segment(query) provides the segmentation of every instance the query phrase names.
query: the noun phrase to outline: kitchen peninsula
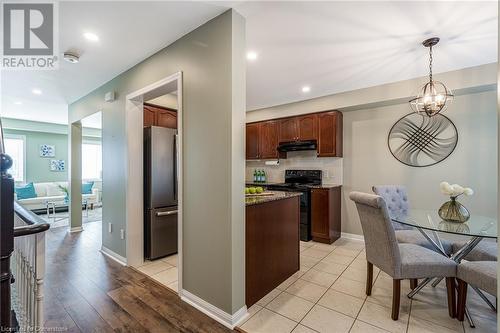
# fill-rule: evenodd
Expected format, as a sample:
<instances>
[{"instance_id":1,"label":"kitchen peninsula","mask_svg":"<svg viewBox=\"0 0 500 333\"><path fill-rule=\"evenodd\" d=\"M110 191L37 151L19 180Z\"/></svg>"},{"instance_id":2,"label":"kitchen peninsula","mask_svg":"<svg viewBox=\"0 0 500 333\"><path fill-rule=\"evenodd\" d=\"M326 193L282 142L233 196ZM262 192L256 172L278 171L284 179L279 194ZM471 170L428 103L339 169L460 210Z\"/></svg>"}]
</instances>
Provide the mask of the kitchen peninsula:
<instances>
[{"instance_id":1,"label":"kitchen peninsula","mask_svg":"<svg viewBox=\"0 0 500 333\"><path fill-rule=\"evenodd\" d=\"M299 254L300 203L301 193L291 192L272 191L269 196L246 197L246 304L248 308L255 303L300 269Z\"/></svg>"}]
</instances>

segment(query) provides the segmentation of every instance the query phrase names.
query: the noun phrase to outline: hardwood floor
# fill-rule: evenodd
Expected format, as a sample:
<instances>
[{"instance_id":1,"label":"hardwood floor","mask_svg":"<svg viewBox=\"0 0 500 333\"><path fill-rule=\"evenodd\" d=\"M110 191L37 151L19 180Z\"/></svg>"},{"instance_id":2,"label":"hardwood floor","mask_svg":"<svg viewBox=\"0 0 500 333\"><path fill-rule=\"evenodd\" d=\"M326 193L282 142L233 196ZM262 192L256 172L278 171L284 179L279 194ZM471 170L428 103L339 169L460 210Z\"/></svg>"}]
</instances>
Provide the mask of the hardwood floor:
<instances>
[{"instance_id":1,"label":"hardwood floor","mask_svg":"<svg viewBox=\"0 0 500 333\"><path fill-rule=\"evenodd\" d=\"M145 275L130 268L123 267L100 253L101 239L101 222L85 223L85 230L80 233L69 234L66 228L55 228L48 231L47 238L45 291L44 292L45 328L61 328L65 332L215 332L229 332L230 330L184 302L175 294Z\"/></svg>"}]
</instances>

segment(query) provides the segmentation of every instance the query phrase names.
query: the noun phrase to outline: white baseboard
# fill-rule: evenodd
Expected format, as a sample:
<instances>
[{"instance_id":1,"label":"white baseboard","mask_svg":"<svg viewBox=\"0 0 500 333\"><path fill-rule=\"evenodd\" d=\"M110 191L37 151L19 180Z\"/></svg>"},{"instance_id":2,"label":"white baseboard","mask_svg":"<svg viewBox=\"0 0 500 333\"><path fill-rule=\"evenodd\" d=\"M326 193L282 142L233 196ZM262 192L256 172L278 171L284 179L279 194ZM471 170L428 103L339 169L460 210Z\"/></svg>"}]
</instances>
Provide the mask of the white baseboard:
<instances>
[{"instance_id":1,"label":"white baseboard","mask_svg":"<svg viewBox=\"0 0 500 333\"><path fill-rule=\"evenodd\" d=\"M353 240L360 241L364 242L364 237L363 235L353 234L349 233L341 232L341 238L344 238Z\"/></svg>"},{"instance_id":2,"label":"white baseboard","mask_svg":"<svg viewBox=\"0 0 500 333\"><path fill-rule=\"evenodd\" d=\"M127 259L124 257L107 248L103 246L101 246L101 253L102 253L111 259L115 261L121 265L124 266L128 265L127 264Z\"/></svg>"},{"instance_id":3,"label":"white baseboard","mask_svg":"<svg viewBox=\"0 0 500 333\"><path fill-rule=\"evenodd\" d=\"M84 230L82 226L78 227L71 227L69 232L72 233L78 232L82 232Z\"/></svg>"},{"instance_id":4,"label":"white baseboard","mask_svg":"<svg viewBox=\"0 0 500 333\"><path fill-rule=\"evenodd\" d=\"M229 314L186 290L183 289L179 291L179 295L183 301L184 301L210 317L228 328L233 329L243 320L248 316L248 313L246 305L232 315Z\"/></svg>"}]
</instances>

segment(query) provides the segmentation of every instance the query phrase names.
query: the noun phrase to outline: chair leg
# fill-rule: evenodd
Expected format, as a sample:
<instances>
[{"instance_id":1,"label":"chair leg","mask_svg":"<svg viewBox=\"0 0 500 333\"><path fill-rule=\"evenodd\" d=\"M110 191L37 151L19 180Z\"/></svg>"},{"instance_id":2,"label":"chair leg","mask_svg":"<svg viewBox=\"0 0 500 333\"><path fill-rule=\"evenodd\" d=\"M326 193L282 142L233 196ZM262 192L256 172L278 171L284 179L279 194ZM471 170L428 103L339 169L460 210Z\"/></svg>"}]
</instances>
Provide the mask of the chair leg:
<instances>
[{"instance_id":1,"label":"chair leg","mask_svg":"<svg viewBox=\"0 0 500 333\"><path fill-rule=\"evenodd\" d=\"M447 277L446 280L447 294L449 317L454 318L456 317L456 303L455 282L455 278L453 277Z\"/></svg>"},{"instance_id":2,"label":"chair leg","mask_svg":"<svg viewBox=\"0 0 500 333\"><path fill-rule=\"evenodd\" d=\"M373 282L373 264L367 261L367 271L366 290L366 295L369 296L371 295L372 288Z\"/></svg>"},{"instance_id":3,"label":"chair leg","mask_svg":"<svg viewBox=\"0 0 500 333\"><path fill-rule=\"evenodd\" d=\"M393 288L392 309L392 313L391 318L394 320L398 320L399 316L400 302L401 282L401 280L397 279L393 279Z\"/></svg>"},{"instance_id":4,"label":"chair leg","mask_svg":"<svg viewBox=\"0 0 500 333\"><path fill-rule=\"evenodd\" d=\"M456 279L458 280L458 291L457 312L457 318L460 322L464 320L466 301L467 295L467 291L468 287L467 283L460 279Z\"/></svg>"},{"instance_id":5,"label":"chair leg","mask_svg":"<svg viewBox=\"0 0 500 333\"><path fill-rule=\"evenodd\" d=\"M418 279L410 279L410 286L411 290L415 289L418 285Z\"/></svg>"}]
</instances>

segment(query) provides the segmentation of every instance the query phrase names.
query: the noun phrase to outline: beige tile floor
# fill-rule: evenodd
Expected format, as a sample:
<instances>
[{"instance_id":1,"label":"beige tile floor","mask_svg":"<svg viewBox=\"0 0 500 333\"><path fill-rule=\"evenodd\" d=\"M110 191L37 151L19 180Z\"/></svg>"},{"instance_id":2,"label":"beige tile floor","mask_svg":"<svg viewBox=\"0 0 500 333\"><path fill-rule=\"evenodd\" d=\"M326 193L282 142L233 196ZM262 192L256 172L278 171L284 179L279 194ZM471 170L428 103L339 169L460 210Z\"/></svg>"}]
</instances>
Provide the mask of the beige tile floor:
<instances>
[{"instance_id":1,"label":"beige tile floor","mask_svg":"<svg viewBox=\"0 0 500 333\"><path fill-rule=\"evenodd\" d=\"M136 269L149 276L173 291L178 292L178 279L177 258L177 254L175 254L164 258L152 261L147 261L141 266Z\"/></svg>"},{"instance_id":2,"label":"beige tile floor","mask_svg":"<svg viewBox=\"0 0 500 333\"><path fill-rule=\"evenodd\" d=\"M448 316L446 290L443 283L434 288L426 287L411 301L405 296L409 291L409 281L403 281L400 315L399 321L391 320L392 286L392 279L386 274L374 268L374 284L371 297L365 296L366 262L363 242L345 239L341 239L331 245L327 245L313 242L301 242L301 269L249 309L250 316L240 326L241 330L250 333L267 333L352 332L357 333L398 332L448 333L455 332L470 333L497 332L496 314L490 310L474 292L469 292L468 305L476 324L476 328L470 328L467 322L463 324Z\"/></svg>"}]
</instances>

